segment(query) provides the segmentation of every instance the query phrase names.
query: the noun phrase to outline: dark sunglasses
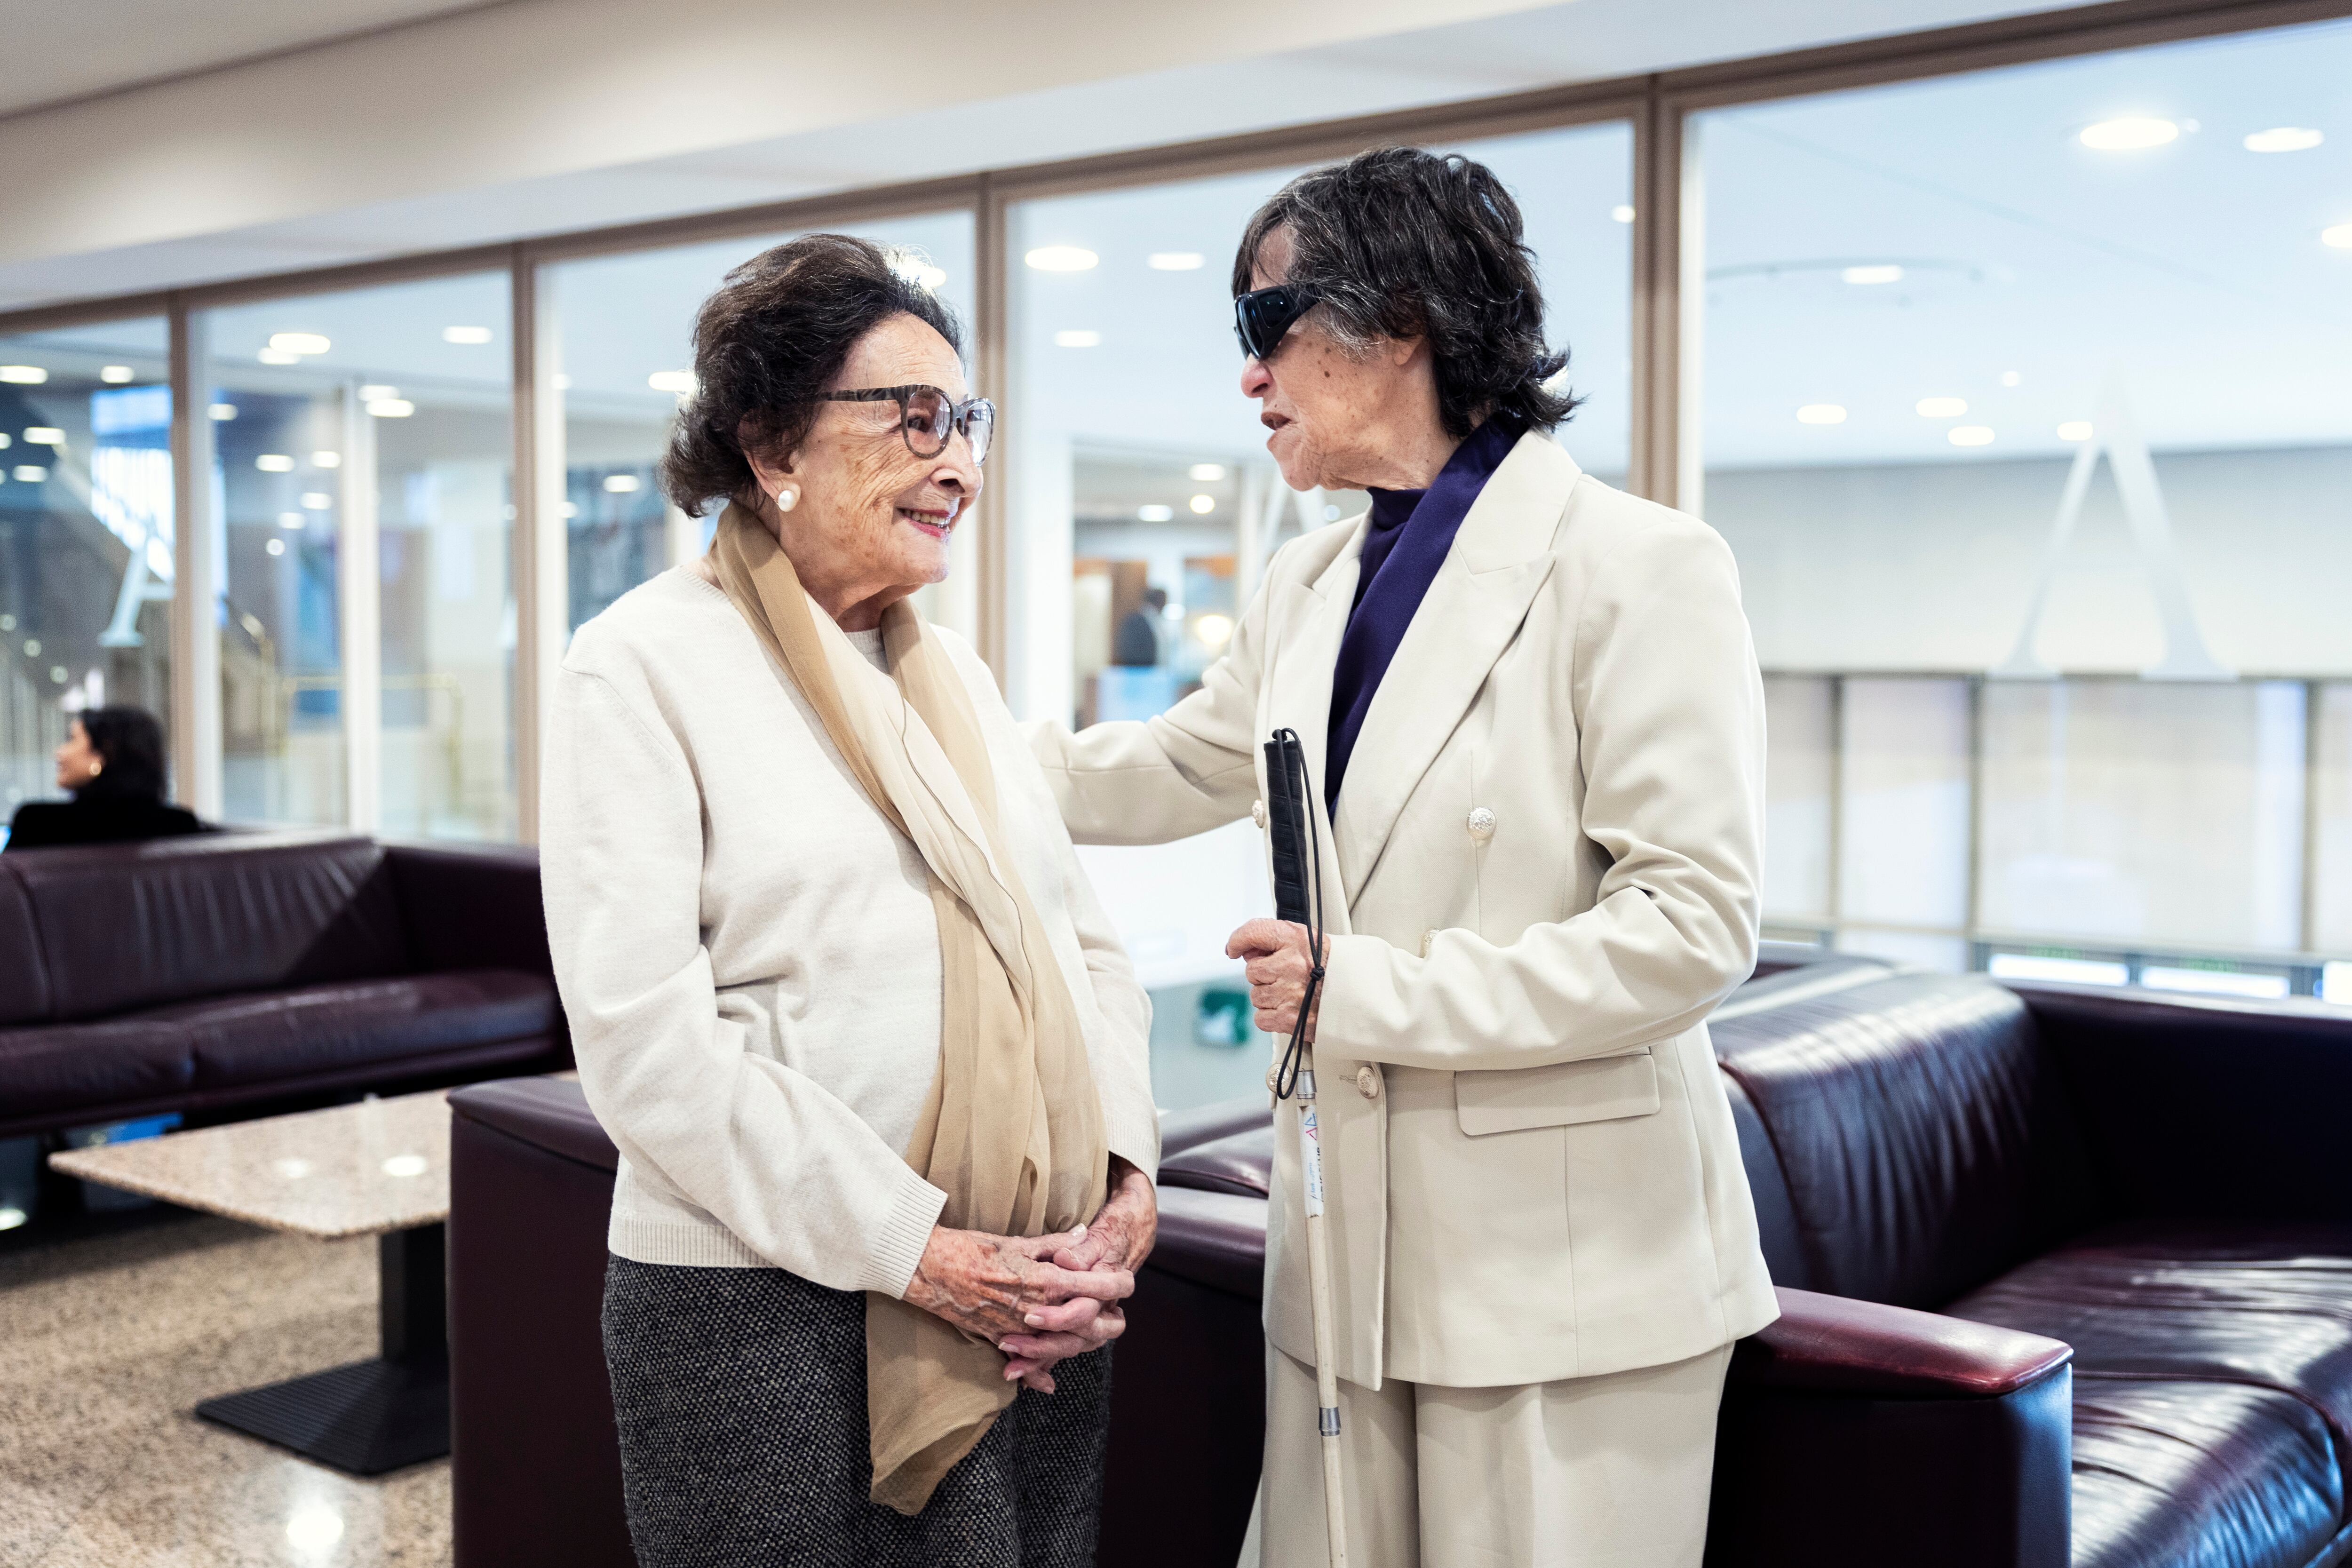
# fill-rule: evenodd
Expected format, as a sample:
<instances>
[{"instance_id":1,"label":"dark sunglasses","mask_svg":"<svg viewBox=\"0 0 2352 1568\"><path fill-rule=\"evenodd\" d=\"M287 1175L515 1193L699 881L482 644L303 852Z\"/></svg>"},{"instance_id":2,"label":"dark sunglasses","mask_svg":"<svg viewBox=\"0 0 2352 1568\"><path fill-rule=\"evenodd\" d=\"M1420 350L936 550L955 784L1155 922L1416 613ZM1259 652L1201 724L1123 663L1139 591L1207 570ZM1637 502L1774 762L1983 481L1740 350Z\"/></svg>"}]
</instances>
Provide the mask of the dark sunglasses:
<instances>
[{"instance_id":1,"label":"dark sunglasses","mask_svg":"<svg viewBox=\"0 0 2352 1568\"><path fill-rule=\"evenodd\" d=\"M1270 359L1291 325L1323 299L1322 291L1310 285L1282 285L1239 294L1234 300L1236 334L1244 353L1262 361Z\"/></svg>"},{"instance_id":2,"label":"dark sunglasses","mask_svg":"<svg viewBox=\"0 0 2352 1568\"><path fill-rule=\"evenodd\" d=\"M956 404L942 389L920 384L888 387L847 390L819 395L817 402L896 402L901 408L901 431L910 452L926 460L940 456L945 449L953 432L961 430L968 439L974 464L984 462L991 446L996 417L995 405L984 398L973 398Z\"/></svg>"}]
</instances>

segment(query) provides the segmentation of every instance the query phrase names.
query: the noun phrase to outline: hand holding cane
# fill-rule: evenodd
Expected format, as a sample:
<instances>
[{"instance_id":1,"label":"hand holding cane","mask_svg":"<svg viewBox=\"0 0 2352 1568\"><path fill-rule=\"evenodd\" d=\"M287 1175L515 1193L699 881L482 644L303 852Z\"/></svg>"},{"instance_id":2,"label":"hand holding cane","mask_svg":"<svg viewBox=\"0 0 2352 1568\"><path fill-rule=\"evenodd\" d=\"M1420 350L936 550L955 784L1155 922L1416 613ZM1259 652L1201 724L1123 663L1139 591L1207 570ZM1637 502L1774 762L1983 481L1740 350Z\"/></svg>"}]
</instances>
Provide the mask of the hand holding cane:
<instances>
[{"instance_id":1,"label":"hand holding cane","mask_svg":"<svg viewBox=\"0 0 2352 1568\"><path fill-rule=\"evenodd\" d=\"M1270 1083L1277 1100L1295 1097L1298 1102L1303 1200L1315 1351L1318 1437L1322 1462L1330 1568L1347 1568L1345 1517L1329 1263L1324 1217L1322 1170L1312 1052L1306 1033L1326 969L1318 842L1302 749L1296 731L1283 729L1267 742L1268 821L1277 918L1307 928L1311 967L1289 1042Z\"/></svg>"}]
</instances>

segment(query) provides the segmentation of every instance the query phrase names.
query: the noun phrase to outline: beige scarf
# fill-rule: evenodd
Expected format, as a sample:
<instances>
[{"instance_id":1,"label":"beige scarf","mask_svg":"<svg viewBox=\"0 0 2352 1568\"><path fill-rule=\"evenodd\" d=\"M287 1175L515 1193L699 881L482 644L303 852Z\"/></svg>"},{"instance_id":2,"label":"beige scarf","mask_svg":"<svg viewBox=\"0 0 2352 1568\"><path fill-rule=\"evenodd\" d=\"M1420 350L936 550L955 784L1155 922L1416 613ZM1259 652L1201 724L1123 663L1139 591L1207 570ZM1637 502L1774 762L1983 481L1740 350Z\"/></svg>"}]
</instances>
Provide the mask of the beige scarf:
<instances>
[{"instance_id":1,"label":"beige scarf","mask_svg":"<svg viewBox=\"0 0 2352 1568\"><path fill-rule=\"evenodd\" d=\"M1051 944L1000 835L994 779L972 700L939 640L905 600L884 611L882 630L892 689L803 589L790 560L755 514L730 504L719 521L709 559L727 595L821 718L827 733L876 807L918 847L929 869L944 983L940 1066L905 1157L915 1171L947 1194L941 1226L1028 1237L1087 1224L1105 1199L1107 1147L1100 1106L1075 1007ZM909 1516L920 1510L945 1473L978 1443L1017 1391L995 1346L902 1301L869 1292L866 1318L872 1500Z\"/></svg>"}]
</instances>

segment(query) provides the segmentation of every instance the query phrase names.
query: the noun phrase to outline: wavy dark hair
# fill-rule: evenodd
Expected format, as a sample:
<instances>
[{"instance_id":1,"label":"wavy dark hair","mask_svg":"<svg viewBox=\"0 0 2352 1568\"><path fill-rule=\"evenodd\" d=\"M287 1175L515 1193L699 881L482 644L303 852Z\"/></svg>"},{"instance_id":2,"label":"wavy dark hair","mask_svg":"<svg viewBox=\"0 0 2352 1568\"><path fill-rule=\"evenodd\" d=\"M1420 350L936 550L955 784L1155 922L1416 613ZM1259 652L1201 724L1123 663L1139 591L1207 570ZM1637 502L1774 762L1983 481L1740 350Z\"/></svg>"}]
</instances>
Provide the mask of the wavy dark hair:
<instances>
[{"instance_id":1,"label":"wavy dark hair","mask_svg":"<svg viewBox=\"0 0 2352 1568\"><path fill-rule=\"evenodd\" d=\"M85 710L75 716L104 765L99 775L74 792L76 799L132 799L161 803L166 788L165 742L162 726L153 715L136 706L116 705Z\"/></svg>"},{"instance_id":2,"label":"wavy dark hair","mask_svg":"<svg viewBox=\"0 0 2352 1568\"><path fill-rule=\"evenodd\" d=\"M694 392L679 411L660 469L664 493L689 517L700 517L711 500L739 496L755 482L746 452L770 459L791 453L804 440L817 410L812 399L828 388L858 340L881 322L898 314L913 315L937 330L961 356L964 349L961 326L951 309L895 268L891 255L867 240L823 232L778 245L734 268L698 312L692 333Z\"/></svg>"},{"instance_id":3,"label":"wavy dark hair","mask_svg":"<svg viewBox=\"0 0 2352 1568\"><path fill-rule=\"evenodd\" d=\"M1248 223L1235 256L1232 288L1236 296L1250 289L1260 249L1277 228L1291 231L1294 257L1286 281L1316 286L1323 296L1313 315L1345 350L1360 352L1378 341L1426 338L1432 350L1442 423L1455 437L1466 437L1483 418L1502 413L1527 426L1549 431L1570 417L1581 400L1548 385L1570 362L1567 351L1546 346L1540 287L1519 207L1494 172L1467 157L1388 146L1297 176L1260 207Z\"/></svg>"}]
</instances>

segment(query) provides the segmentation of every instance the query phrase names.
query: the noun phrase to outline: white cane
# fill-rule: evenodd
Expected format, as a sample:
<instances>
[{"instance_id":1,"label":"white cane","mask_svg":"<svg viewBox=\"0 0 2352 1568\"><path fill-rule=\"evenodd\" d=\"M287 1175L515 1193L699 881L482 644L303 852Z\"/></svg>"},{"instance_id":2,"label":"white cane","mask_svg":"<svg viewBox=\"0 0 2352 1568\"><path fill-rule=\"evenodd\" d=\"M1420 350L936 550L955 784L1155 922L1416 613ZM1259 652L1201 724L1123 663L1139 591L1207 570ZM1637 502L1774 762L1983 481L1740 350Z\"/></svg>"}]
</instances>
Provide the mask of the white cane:
<instances>
[{"instance_id":1,"label":"white cane","mask_svg":"<svg viewBox=\"0 0 2352 1568\"><path fill-rule=\"evenodd\" d=\"M1325 1229L1322 1164L1312 1051L1306 1038L1307 1022L1324 975L1325 945L1321 910L1319 846L1301 748L1296 731L1285 729L1267 742L1269 827L1278 918L1306 926L1310 938L1311 969L1285 1057L1268 1079L1277 1100L1295 1097L1298 1104L1302 1194L1314 1341L1318 1443L1322 1460L1328 1559L1331 1568L1347 1568L1345 1503L1328 1250Z\"/></svg>"}]
</instances>

